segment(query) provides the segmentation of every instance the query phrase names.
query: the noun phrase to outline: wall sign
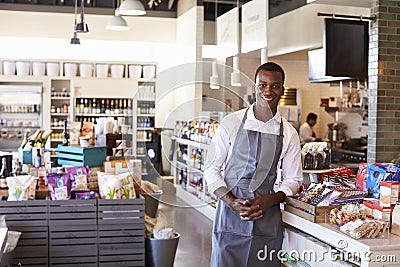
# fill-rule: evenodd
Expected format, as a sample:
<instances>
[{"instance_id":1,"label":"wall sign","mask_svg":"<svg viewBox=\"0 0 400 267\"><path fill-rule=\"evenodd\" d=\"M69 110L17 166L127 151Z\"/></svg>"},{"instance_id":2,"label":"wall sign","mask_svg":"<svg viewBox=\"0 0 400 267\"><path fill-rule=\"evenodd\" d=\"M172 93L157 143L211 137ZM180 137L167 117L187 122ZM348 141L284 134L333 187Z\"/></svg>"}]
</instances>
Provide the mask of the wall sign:
<instances>
[{"instance_id":1,"label":"wall sign","mask_svg":"<svg viewBox=\"0 0 400 267\"><path fill-rule=\"evenodd\" d=\"M247 3L242 6L242 27L241 52L245 53L267 47L267 32L268 10L268 1L262 0L254 0Z\"/></svg>"},{"instance_id":2,"label":"wall sign","mask_svg":"<svg viewBox=\"0 0 400 267\"><path fill-rule=\"evenodd\" d=\"M237 7L233 9L222 15L217 18L217 40L218 50L222 57L226 57L225 58L239 54L239 11Z\"/></svg>"}]
</instances>

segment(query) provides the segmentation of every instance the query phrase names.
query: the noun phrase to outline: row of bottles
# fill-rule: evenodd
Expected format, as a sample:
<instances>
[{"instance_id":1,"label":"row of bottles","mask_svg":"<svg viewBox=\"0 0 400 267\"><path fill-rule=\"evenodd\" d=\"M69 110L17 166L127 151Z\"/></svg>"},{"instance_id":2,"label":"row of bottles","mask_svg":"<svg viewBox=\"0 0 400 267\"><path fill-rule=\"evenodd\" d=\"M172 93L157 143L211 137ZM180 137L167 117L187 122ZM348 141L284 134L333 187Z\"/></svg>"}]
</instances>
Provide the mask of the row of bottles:
<instances>
[{"instance_id":1,"label":"row of bottles","mask_svg":"<svg viewBox=\"0 0 400 267\"><path fill-rule=\"evenodd\" d=\"M61 120L57 118L52 118L51 125L51 127L63 127L64 121L65 120Z\"/></svg>"},{"instance_id":2,"label":"row of bottles","mask_svg":"<svg viewBox=\"0 0 400 267\"><path fill-rule=\"evenodd\" d=\"M149 128L153 127L153 124L151 119L149 118L138 118L137 121L137 127L140 128Z\"/></svg>"},{"instance_id":3,"label":"row of bottles","mask_svg":"<svg viewBox=\"0 0 400 267\"><path fill-rule=\"evenodd\" d=\"M51 108L51 113L56 114L65 113L69 113L69 105L65 103L60 106L56 106L58 107L52 105Z\"/></svg>"},{"instance_id":4,"label":"row of bottles","mask_svg":"<svg viewBox=\"0 0 400 267\"><path fill-rule=\"evenodd\" d=\"M5 105L0 105L0 112L13 113L36 113L40 112L40 105L38 104L9 104Z\"/></svg>"},{"instance_id":5,"label":"row of bottles","mask_svg":"<svg viewBox=\"0 0 400 267\"><path fill-rule=\"evenodd\" d=\"M142 104L138 104L137 113L140 114L154 114L155 110L154 111L154 106L153 104L143 103Z\"/></svg>"},{"instance_id":6,"label":"row of bottles","mask_svg":"<svg viewBox=\"0 0 400 267\"><path fill-rule=\"evenodd\" d=\"M151 140L152 136L152 133L149 131L137 131L137 136L136 134L137 141L146 141Z\"/></svg>"},{"instance_id":7,"label":"row of bottles","mask_svg":"<svg viewBox=\"0 0 400 267\"><path fill-rule=\"evenodd\" d=\"M64 89L63 87L61 92L56 91L54 87L52 87L51 90L51 97L70 97L70 94L64 86Z\"/></svg>"},{"instance_id":8,"label":"row of bottles","mask_svg":"<svg viewBox=\"0 0 400 267\"><path fill-rule=\"evenodd\" d=\"M197 148L199 149L192 149L190 157L190 160L188 161L188 165L197 169L204 171L204 164L205 154L204 149L203 149Z\"/></svg>"},{"instance_id":9,"label":"row of bottles","mask_svg":"<svg viewBox=\"0 0 400 267\"><path fill-rule=\"evenodd\" d=\"M99 118L97 117L76 117L75 120L77 122L81 122L83 124L85 122L94 122L92 123L97 124L97 122Z\"/></svg>"},{"instance_id":10,"label":"row of bottles","mask_svg":"<svg viewBox=\"0 0 400 267\"><path fill-rule=\"evenodd\" d=\"M41 129L37 129L30 137L28 131L25 131L24 136L22 142L20 146L20 149L25 150L31 150L36 147L45 147L45 145L48 139L51 135L53 130L47 131Z\"/></svg>"},{"instance_id":11,"label":"row of bottles","mask_svg":"<svg viewBox=\"0 0 400 267\"><path fill-rule=\"evenodd\" d=\"M140 100L153 100L156 98L155 91L155 86L153 85L140 85L139 87L138 85L137 99Z\"/></svg>"},{"instance_id":12,"label":"row of bottles","mask_svg":"<svg viewBox=\"0 0 400 267\"><path fill-rule=\"evenodd\" d=\"M182 121L177 121L175 125L174 131L174 135L180 138L187 139L198 142L205 143L207 144L211 142L212 136L213 138L215 132L219 125L219 123L215 121L209 121L197 120L195 121L188 121L190 122Z\"/></svg>"},{"instance_id":13,"label":"row of bottles","mask_svg":"<svg viewBox=\"0 0 400 267\"><path fill-rule=\"evenodd\" d=\"M110 99L82 98L77 98L75 108L77 114L95 114L118 115L123 115L127 116L132 115L132 101L129 99Z\"/></svg>"}]
</instances>

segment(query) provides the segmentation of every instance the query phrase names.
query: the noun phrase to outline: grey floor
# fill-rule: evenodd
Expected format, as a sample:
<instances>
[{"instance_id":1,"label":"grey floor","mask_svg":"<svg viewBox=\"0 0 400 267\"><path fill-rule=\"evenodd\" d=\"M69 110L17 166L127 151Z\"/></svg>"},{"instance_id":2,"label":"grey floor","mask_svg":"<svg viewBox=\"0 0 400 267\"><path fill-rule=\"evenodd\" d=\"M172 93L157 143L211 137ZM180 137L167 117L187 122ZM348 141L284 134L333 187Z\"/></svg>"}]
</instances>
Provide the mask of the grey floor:
<instances>
[{"instance_id":1,"label":"grey floor","mask_svg":"<svg viewBox=\"0 0 400 267\"><path fill-rule=\"evenodd\" d=\"M211 243L212 221L197 211L192 207L190 207L174 195L163 195L163 197L159 207L159 210L174 227L177 233L181 233L175 260L174 267L185 267L189 266L198 267L205 267L209 266L211 251Z\"/></svg>"}]
</instances>

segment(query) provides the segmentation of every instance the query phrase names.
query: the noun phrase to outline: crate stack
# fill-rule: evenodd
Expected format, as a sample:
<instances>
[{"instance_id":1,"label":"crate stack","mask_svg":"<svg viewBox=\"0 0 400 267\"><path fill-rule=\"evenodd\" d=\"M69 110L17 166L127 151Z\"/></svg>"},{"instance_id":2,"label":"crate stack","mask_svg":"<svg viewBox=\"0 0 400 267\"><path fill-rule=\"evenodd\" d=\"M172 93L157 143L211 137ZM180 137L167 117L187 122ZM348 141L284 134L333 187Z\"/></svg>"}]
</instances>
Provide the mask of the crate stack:
<instances>
[{"instance_id":1,"label":"crate stack","mask_svg":"<svg viewBox=\"0 0 400 267\"><path fill-rule=\"evenodd\" d=\"M0 214L5 215L7 226L10 231L18 231L22 233L19 239L13 258L13 266L19 263L23 266L48 266L48 233L47 204L47 200L37 200L35 201L2 201L0 207Z\"/></svg>"},{"instance_id":2,"label":"crate stack","mask_svg":"<svg viewBox=\"0 0 400 267\"><path fill-rule=\"evenodd\" d=\"M144 266L145 257L144 234L144 199L125 199L121 200L98 200L98 225L99 263L99 267L114 266Z\"/></svg>"}]
</instances>

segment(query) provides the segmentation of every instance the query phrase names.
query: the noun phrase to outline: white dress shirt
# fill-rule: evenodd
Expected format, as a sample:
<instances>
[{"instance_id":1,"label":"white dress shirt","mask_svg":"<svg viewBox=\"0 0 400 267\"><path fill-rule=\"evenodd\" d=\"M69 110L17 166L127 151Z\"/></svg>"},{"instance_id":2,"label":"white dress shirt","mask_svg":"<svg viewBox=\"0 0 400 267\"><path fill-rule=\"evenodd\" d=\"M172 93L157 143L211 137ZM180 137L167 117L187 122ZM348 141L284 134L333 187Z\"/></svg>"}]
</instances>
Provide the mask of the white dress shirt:
<instances>
[{"instance_id":1,"label":"white dress shirt","mask_svg":"<svg viewBox=\"0 0 400 267\"><path fill-rule=\"evenodd\" d=\"M282 168L282 182L278 191L282 191L288 196L296 194L303 180L302 176L301 153L299 139L297 132L291 124L277 112L274 117L265 123L256 119L253 111L254 103L249 109L243 129L279 135L281 118L283 122L283 145L278 166ZM232 152L234 142L242 120L244 116L246 109L242 109L226 116L221 122L212 139L207 156L205 167L204 178L207 183L209 192L213 192L220 187L227 187L223 175L223 169Z\"/></svg>"},{"instance_id":2,"label":"white dress shirt","mask_svg":"<svg viewBox=\"0 0 400 267\"><path fill-rule=\"evenodd\" d=\"M299 130L300 144L303 145L308 142L312 142L316 140L315 136L314 138L313 135L313 130L311 126L306 122L305 122L300 126Z\"/></svg>"}]
</instances>

